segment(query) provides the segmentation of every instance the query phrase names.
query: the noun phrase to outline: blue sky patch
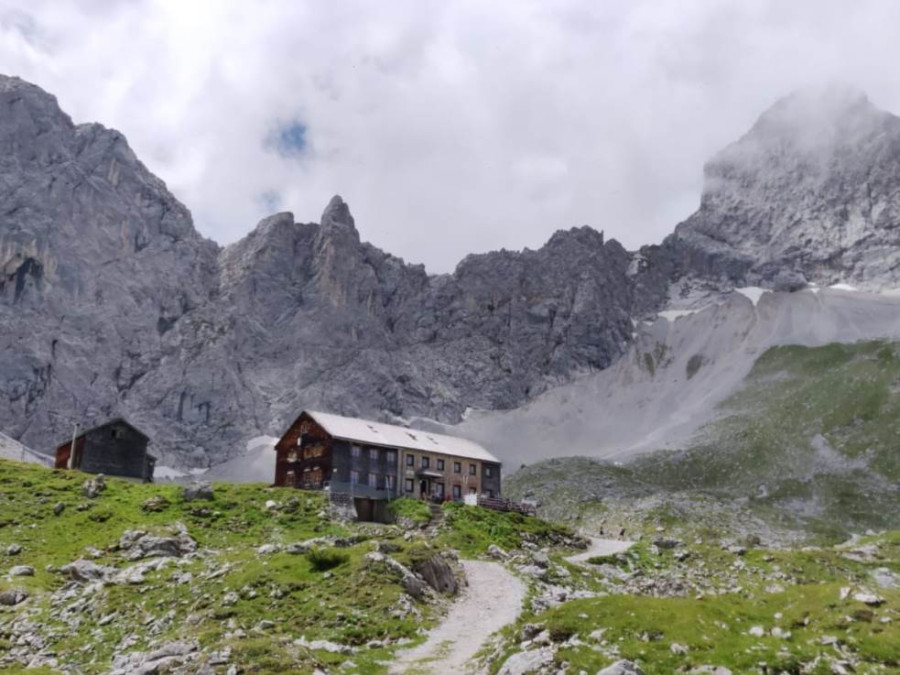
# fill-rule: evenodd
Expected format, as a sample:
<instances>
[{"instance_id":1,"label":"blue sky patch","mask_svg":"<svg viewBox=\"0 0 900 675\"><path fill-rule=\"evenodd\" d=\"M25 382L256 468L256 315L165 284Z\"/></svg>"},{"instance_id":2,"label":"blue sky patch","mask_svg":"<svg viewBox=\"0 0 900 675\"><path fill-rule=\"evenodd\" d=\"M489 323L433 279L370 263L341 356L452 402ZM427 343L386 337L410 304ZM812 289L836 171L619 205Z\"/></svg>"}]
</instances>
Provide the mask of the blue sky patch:
<instances>
[{"instance_id":1,"label":"blue sky patch","mask_svg":"<svg viewBox=\"0 0 900 675\"><path fill-rule=\"evenodd\" d=\"M271 189L260 194L256 197L258 202L266 213L275 213L281 209L282 201L282 196L277 190Z\"/></svg>"},{"instance_id":2,"label":"blue sky patch","mask_svg":"<svg viewBox=\"0 0 900 675\"><path fill-rule=\"evenodd\" d=\"M295 158L302 156L307 146L307 126L298 120L295 120L279 126L266 138L266 148L273 150L283 157Z\"/></svg>"}]
</instances>

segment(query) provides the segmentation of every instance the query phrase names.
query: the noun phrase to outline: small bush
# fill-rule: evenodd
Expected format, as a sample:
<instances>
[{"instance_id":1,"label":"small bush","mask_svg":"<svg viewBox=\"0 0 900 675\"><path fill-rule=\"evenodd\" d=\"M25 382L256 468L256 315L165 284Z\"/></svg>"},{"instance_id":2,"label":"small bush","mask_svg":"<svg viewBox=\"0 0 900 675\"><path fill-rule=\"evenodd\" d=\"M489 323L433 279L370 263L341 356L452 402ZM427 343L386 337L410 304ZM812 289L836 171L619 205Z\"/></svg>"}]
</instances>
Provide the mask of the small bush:
<instances>
[{"instance_id":1,"label":"small bush","mask_svg":"<svg viewBox=\"0 0 900 675\"><path fill-rule=\"evenodd\" d=\"M350 556L345 552L332 548L327 549L319 548L314 548L307 555L313 569L320 572L327 571L347 562Z\"/></svg>"}]
</instances>

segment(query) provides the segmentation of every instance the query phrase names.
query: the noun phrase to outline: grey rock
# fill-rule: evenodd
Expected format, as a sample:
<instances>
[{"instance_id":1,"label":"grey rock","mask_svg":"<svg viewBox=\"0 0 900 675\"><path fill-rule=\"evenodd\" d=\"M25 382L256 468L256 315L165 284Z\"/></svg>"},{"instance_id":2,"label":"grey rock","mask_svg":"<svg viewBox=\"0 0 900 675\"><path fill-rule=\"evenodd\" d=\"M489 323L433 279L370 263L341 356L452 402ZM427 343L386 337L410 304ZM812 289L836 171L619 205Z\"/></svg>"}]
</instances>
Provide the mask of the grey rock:
<instances>
[{"instance_id":1,"label":"grey rock","mask_svg":"<svg viewBox=\"0 0 900 675\"><path fill-rule=\"evenodd\" d=\"M34 576L35 572L34 567L27 565L17 565L10 568L9 572L9 576L14 577Z\"/></svg>"},{"instance_id":2,"label":"grey rock","mask_svg":"<svg viewBox=\"0 0 900 675\"><path fill-rule=\"evenodd\" d=\"M499 671L497 675L527 675L536 673L541 671L542 667L552 662L553 659L552 654L549 650L531 650L514 654L505 661Z\"/></svg>"},{"instance_id":3,"label":"grey rock","mask_svg":"<svg viewBox=\"0 0 900 675\"><path fill-rule=\"evenodd\" d=\"M53 507L53 515L58 516L62 514L66 507L65 503L59 502Z\"/></svg>"},{"instance_id":4,"label":"grey rock","mask_svg":"<svg viewBox=\"0 0 900 675\"><path fill-rule=\"evenodd\" d=\"M11 543L7 548L6 552L8 556L15 556L21 553L22 549L21 545L15 543Z\"/></svg>"},{"instance_id":5,"label":"grey rock","mask_svg":"<svg viewBox=\"0 0 900 675\"><path fill-rule=\"evenodd\" d=\"M106 490L106 484L104 474L99 474L85 481L82 487L82 494L89 499L94 499L98 497L102 491Z\"/></svg>"},{"instance_id":6,"label":"grey rock","mask_svg":"<svg viewBox=\"0 0 900 675\"><path fill-rule=\"evenodd\" d=\"M74 581L85 582L89 582L103 580L107 579L116 572L115 568L99 565L91 561L83 559L79 559L60 568L60 572L67 576Z\"/></svg>"},{"instance_id":7,"label":"grey rock","mask_svg":"<svg viewBox=\"0 0 900 675\"><path fill-rule=\"evenodd\" d=\"M197 543L181 527L175 536L161 536L139 531L126 531L120 539L119 548L126 552L126 557L130 560L137 560L143 558L158 556L171 557L181 557L197 551Z\"/></svg>"},{"instance_id":8,"label":"grey rock","mask_svg":"<svg viewBox=\"0 0 900 675\"><path fill-rule=\"evenodd\" d=\"M597 672L597 675L644 675L644 671L636 664L627 660L620 660L605 668Z\"/></svg>"},{"instance_id":9,"label":"grey rock","mask_svg":"<svg viewBox=\"0 0 900 675\"><path fill-rule=\"evenodd\" d=\"M15 606L25 601L29 596L27 590L16 588L0 591L0 606Z\"/></svg>"},{"instance_id":10,"label":"grey rock","mask_svg":"<svg viewBox=\"0 0 900 675\"><path fill-rule=\"evenodd\" d=\"M430 557L418 558L411 565L412 571L423 579L431 588L440 593L455 595L458 590L458 583L453 569L441 553L436 553Z\"/></svg>"},{"instance_id":11,"label":"grey rock","mask_svg":"<svg viewBox=\"0 0 900 675\"><path fill-rule=\"evenodd\" d=\"M183 490L183 498L185 501L206 500L214 500L214 492L211 483L204 481L199 481L191 484Z\"/></svg>"},{"instance_id":12,"label":"grey rock","mask_svg":"<svg viewBox=\"0 0 900 675\"><path fill-rule=\"evenodd\" d=\"M495 544L490 544L487 550L488 555L493 558L500 560L505 560L509 557L507 552Z\"/></svg>"}]
</instances>

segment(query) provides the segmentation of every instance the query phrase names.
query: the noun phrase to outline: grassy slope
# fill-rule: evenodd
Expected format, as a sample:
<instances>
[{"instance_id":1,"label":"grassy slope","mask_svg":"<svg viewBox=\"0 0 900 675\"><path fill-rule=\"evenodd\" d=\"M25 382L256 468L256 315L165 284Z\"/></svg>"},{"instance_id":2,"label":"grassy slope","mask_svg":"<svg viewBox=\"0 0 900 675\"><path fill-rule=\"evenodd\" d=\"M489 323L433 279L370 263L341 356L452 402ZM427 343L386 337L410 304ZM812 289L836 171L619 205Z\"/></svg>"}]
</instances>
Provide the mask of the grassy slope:
<instances>
[{"instance_id":1,"label":"grassy slope","mask_svg":"<svg viewBox=\"0 0 900 675\"><path fill-rule=\"evenodd\" d=\"M0 579L0 589L15 586L27 588L36 595L28 604L37 611L37 620L65 635L54 647L88 673L102 672L115 647L127 633L137 632L139 640L129 651L145 648L151 636L142 628L146 620L168 614L154 640L185 638L185 630L210 648L232 646L235 662L256 673L281 672L288 668L309 669L316 663L335 659L325 653L309 654L283 638L327 639L356 646L373 639L414 637L420 622L413 617L398 619L390 614L403 590L390 574L363 565L362 557L372 546L365 543L346 549L349 559L326 576L314 569L307 556L279 553L260 557L256 549L264 543L289 543L329 534L342 535L366 529L340 526L318 515L325 506L323 496L255 485L215 485L215 501L184 503L176 486L140 485L114 480L96 501L82 498L80 488L85 476L0 461L0 552L15 541L25 549L18 557L0 559L0 570L12 564L30 564L37 570L34 578ZM62 576L49 570L85 556L88 545L104 551L97 563L122 566L122 559L110 548L127 528L163 529L175 522L183 523L202 549L209 551L207 558L149 573L147 582L139 586L108 586L101 592L97 612L73 631L65 629L58 612L49 606L47 592L63 586ZM272 512L263 508L267 500L285 501L295 496L300 500L295 513ZM364 672L376 672L375 659L386 657L383 650L362 651L357 659ZM140 507L147 498L164 495L171 505L160 513L147 513ZM276 620L276 628L263 634L252 630L261 619ZM193 581L183 584L171 582L173 571L193 573ZM228 638L229 624L248 632L247 639ZM240 596L234 606L225 606L221 598L231 590ZM99 628L96 619L115 613L117 619ZM68 505L61 516L53 516L53 506L60 501ZM206 578L212 569L229 570L217 578ZM403 549L408 547L395 530L392 535ZM0 637L4 621L11 612L0 613ZM79 512L78 505L91 506Z\"/></svg>"},{"instance_id":2,"label":"grassy slope","mask_svg":"<svg viewBox=\"0 0 900 675\"><path fill-rule=\"evenodd\" d=\"M664 675L703 665L728 666L733 672L810 673L824 675L832 673L829 658L841 659L838 649L823 638L835 638L842 649L860 661L856 673L900 672L900 589L887 589L874 587L869 574L878 567L900 572L900 532L864 539L861 544L877 543L880 551L878 561L858 562L845 558L842 551L829 548L797 550L750 550L735 567L736 557L716 547L691 544L689 563L677 563L670 552L648 553L648 546L640 545L621 566L626 571L639 570L644 577L662 574L679 564L703 571L702 578L720 591L674 597L612 593L606 597L574 600L541 613L526 612L515 626L506 630L507 648L493 663L494 673L506 657L519 650L517 637L525 623L536 623L549 630L552 640L561 643L576 635L580 644L560 647L555 662L568 664L567 673L594 672L621 657L637 661L648 675ZM874 610L850 597L841 600L841 588L877 588L887 602ZM762 626L766 634L760 638L749 633L752 626ZM770 635L775 626L791 633L787 638ZM673 643L687 648L686 654L672 648ZM590 637L594 631L603 631L599 639ZM759 663L766 663L769 670L760 670ZM777 588L773 588L773 577L778 577Z\"/></svg>"},{"instance_id":3,"label":"grassy slope","mask_svg":"<svg viewBox=\"0 0 900 675\"><path fill-rule=\"evenodd\" d=\"M418 613L399 618L393 614L403 594L398 575L385 566L366 564L362 557L373 548L373 540L391 540L399 550L391 556L407 565L427 547L436 550L456 547L465 558L483 555L492 542L511 548L528 539L543 545L569 530L535 519L473 507L445 506L445 524L436 540L405 539L402 527L367 524L339 524L324 516L326 505L324 494L250 484L215 484L213 501L184 502L179 486L136 484L111 478L98 499L90 500L80 494L86 475L0 460L0 588L25 587L33 596L18 608L0 608L0 659L10 647L4 627L24 615L57 635L51 646L69 664L87 675L105 672L114 652L142 651L152 644L195 637L209 651L232 648L231 661L245 673L310 672L316 666L337 665L349 657L320 651L313 653L292 644L295 638L322 639L359 647L373 640L420 639L421 631L438 620L436 607L416 603ZM182 523L199 545L201 556L150 572L141 585L108 585L98 592L96 607L85 613L76 628L67 626L58 606L50 606L51 594L66 583L56 569L79 558L89 558L89 546L102 552L95 562L121 568L129 564L114 547L125 530L137 529L167 533L175 523ZM287 544L327 535L360 537L361 542L348 548L324 550L340 552L332 569L316 569L314 555L258 554L262 544ZM388 648L362 648L351 657L361 673L383 673L392 653ZM427 519L428 506L415 500L397 500L396 511L420 523ZM29 564L37 570L34 577L7 578L8 567ZM141 506L152 497L164 497L169 504L160 512L146 512ZM295 510L264 508L269 499L282 505L294 501ZM275 627L264 631L254 630L261 620L275 621ZM5 555L11 542L24 548L18 556ZM131 633L139 637L132 646L116 648ZM52 514L57 503L66 504L61 516ZM223 600L231 591L238 596L231 605ZM194 576L180 584L177 577L188 573ZM52 671L28 670L28 674L43 675ZM100 627L101 618L115 617Z\"/></svg>"},{"instance_id":4,"label":"grassy slope","mask_svg":"<svg viewBox=\"0 0 900 675\"><path fill-rule=\"evenodd\" d=\"M519 496L530 493L542 497L548 518L566 512L570 519L586 513L602 514L615 495L642 496L664 493L691 493L691 499L707 500L706 516L716 511L711 499L742 500L740 518L749 513L776 524L839 539L850 531L900 527L900 348L897 343L874 341L855 344L833 344L817 348L791 346L772 348L759 358L742 389L722 404L719 419L703 429L691 447L683 451L652 453L621 467L582 459L559 460L529 467L507 482L507 492ZM572 475L580 477L574 489Z\"/></svg>"}]
</instances>

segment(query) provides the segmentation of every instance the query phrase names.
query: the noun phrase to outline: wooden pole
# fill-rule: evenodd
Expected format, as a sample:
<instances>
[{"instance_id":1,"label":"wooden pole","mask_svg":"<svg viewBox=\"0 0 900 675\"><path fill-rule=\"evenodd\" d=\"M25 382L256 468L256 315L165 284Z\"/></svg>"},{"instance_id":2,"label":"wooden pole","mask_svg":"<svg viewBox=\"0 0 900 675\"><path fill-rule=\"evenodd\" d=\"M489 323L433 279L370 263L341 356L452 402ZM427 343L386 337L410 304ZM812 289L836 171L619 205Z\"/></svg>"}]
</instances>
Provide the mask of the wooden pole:
<instances>
[{"instance_id":1,"label":"wooden pole","mask_svg":"<svg viewBox=\"0 0 900 675\"><path fill-rule=\"evenodd\" d=\"M70 449L70 455L68 459L67 469L73 469L76 440L78 429L78 424L77 422L74 424L72 441Z\"/></svg>"}]
</instances>

